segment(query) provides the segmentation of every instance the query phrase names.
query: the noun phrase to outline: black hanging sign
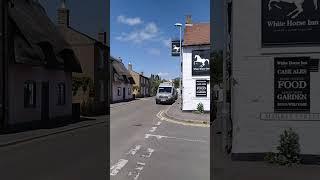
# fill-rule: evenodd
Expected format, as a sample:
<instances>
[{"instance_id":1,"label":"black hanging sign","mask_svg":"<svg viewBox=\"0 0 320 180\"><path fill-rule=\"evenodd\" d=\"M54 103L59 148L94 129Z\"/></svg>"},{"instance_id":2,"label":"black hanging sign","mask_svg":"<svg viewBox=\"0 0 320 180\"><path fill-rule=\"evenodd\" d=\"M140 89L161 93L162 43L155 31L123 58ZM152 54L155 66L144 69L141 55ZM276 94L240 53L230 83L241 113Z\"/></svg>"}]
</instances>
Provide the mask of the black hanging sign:
<instances>
[{"instance_id":1,"label":"black hanging sign","mask_svg":"<svg viewBox=\"0 0 320 180\"><path fill-rule=\"evenodd\" d=\"M207 80L196 80L196 97L207 97Z\"/></svg>"},{"instance_id":2,"label":"black hanging sign","mask_svg":"<svg viewBox=\"0 0 320 180\"><path fill-rule=\"evenodd\" d=\"M195 76L209 76L210 74L210 60L209 62L210 56L210 50L193 50L192 53L192 75Z\"/></svg>"},{"instance_id":3,"label":"black hanging sign","mask_svg":"<svg viewBox=\"0 0 320 180\"><path fill-rule=\"evenodd\" d=\"M274 112L310 112L310 76L309 65L310 57L279 57L274 59Z\"/></svg>"},{"instance_id":4,"label":"black hanging sign","mask_svg":"<svg viewBox=\"0 0 320 180\"><path fill-rule=\"evenodd\" d=\"M174 42L173 40L171 44L172 50L171 49L172 52L172 56L180 56L181 47L180 46L180 40L174 40Z\"/></svg>"},{"instance_id":5,"label":"black hanging sign","mask_svg":"<svg viewBox=\"0 0 320 180\"><path fill-rule=\"evenodd\" d=\"M318 0L262 0L262 18L261 16L262 24L262 46L288 45L311 44L320 44L320 11L318 5Z\"/></svg>"}]
</instances>

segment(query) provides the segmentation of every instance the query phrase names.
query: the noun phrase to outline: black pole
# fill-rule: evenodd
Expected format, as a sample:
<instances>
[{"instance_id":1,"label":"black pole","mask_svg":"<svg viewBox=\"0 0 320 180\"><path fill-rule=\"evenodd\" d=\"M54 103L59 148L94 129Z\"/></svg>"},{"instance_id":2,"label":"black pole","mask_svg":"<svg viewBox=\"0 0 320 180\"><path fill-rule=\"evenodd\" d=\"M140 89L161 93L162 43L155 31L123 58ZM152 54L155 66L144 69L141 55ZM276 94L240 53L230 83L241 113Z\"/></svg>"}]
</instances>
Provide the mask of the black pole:
<instances>
[{"instance_id":1,"label":"black pole","mask_svg":"<svg viewBox=\"0 0 320 180\"><path fill-rule=\"evenodd\" d=\"M8 59L8 55L7 40L7 35L8 11L8 0L1 0L1 10L0 21L1 35L1 45L0 52L2 59L1 63L2 69L2 77L1 81L2 91L1 95L2 97L2 103L1 101L2 107L2 116L0 124L0 129L5 127L7 123L7 114L8 96L7 87Z\"/></svg>"}]
</instances>

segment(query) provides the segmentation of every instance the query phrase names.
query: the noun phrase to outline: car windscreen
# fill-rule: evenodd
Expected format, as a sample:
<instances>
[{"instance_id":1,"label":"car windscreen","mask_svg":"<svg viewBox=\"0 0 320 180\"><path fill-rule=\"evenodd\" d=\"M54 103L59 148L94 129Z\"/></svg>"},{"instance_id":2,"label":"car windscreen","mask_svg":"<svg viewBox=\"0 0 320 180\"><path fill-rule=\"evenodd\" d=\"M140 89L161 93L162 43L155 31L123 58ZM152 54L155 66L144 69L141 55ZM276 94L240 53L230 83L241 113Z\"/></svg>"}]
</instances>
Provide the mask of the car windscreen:
<instances>
[{"instance_id":1,"label":"car windscreen","mask_svg":"<svg viewBox=\"0 0 320 180\"><path fill-rule=\"evenodd\" d=\"M172 87L159 87L159 93L171 93Z\"/></svg>"}]
</instances>

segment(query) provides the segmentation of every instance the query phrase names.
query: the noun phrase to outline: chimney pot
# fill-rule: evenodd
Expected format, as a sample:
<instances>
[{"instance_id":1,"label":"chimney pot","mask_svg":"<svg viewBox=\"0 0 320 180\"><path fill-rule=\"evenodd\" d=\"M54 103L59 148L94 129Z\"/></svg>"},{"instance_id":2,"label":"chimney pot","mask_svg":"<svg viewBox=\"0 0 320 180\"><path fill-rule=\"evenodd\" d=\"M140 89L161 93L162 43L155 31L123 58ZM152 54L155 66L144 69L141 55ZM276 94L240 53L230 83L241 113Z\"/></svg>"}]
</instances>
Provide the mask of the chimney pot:
<instances>
[{"instance_id":1,"label":"chimney pot","mask_svg":"<svg viewBox=\"0 0 320 180\"><path fill-rule=\"evenodd\" d=\"M192 20L191 15L186 15L186 23L184 24L188 25L192 25Z\"/></svg>"},{"instance_id":2,"label":"chimney pot","mask_svg":"<svg viewBox=\"0 0 320 180\"><path fill-rule=\"evenodd\" d=\"M106 44L106 32L99 32L98 34L98 38L99 42L104 43L102 44Z\"/></svg>"},{"instance_id":3,"label":"chimney pot","mask_svg":"<svg viewBox=\"0 0 320 180\"><path fill-rule=\"evenodd\" d=\"M69 26L70 18L70 13L69 9L67 9L65 4L65 0L62 0L61 2L61 6L58 10L57 20L58 25L64 26L68 27Z\"/></svg>"},{"instance_id":4,"label":"chimney pot","mask_svg":"<svg viewBox=\"0 0 320 180\"><path fill-rule=\"evenodd\" d=\"M131 72L132 70L132 64L130 62L128 65L128 68Z\"/></svg>"}]
</instances>

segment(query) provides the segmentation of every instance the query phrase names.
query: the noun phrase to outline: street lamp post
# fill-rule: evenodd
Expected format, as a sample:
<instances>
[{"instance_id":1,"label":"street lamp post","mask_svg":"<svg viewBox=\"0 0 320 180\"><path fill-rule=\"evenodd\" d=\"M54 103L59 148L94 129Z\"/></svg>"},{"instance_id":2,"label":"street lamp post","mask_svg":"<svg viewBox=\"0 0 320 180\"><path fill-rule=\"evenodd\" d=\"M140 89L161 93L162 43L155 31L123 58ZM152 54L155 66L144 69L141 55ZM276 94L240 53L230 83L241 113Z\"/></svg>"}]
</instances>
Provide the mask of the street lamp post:
<instances>
[{"instance_id":1,"label":"street lamp post","mask_svg":"<svg viewBox=\"0 0 320 180\"><path fill-rule=\"evenodd\" d=\"M182 102L183 104L182 97L182 24L180 23L176 23L175 26L178 27L179 27L180 35L179 39L180 41L180 79L179 83L180 91L179 95L180 93L181 105L181 110L182 108Z\"/></svg>"}]
</instances>

